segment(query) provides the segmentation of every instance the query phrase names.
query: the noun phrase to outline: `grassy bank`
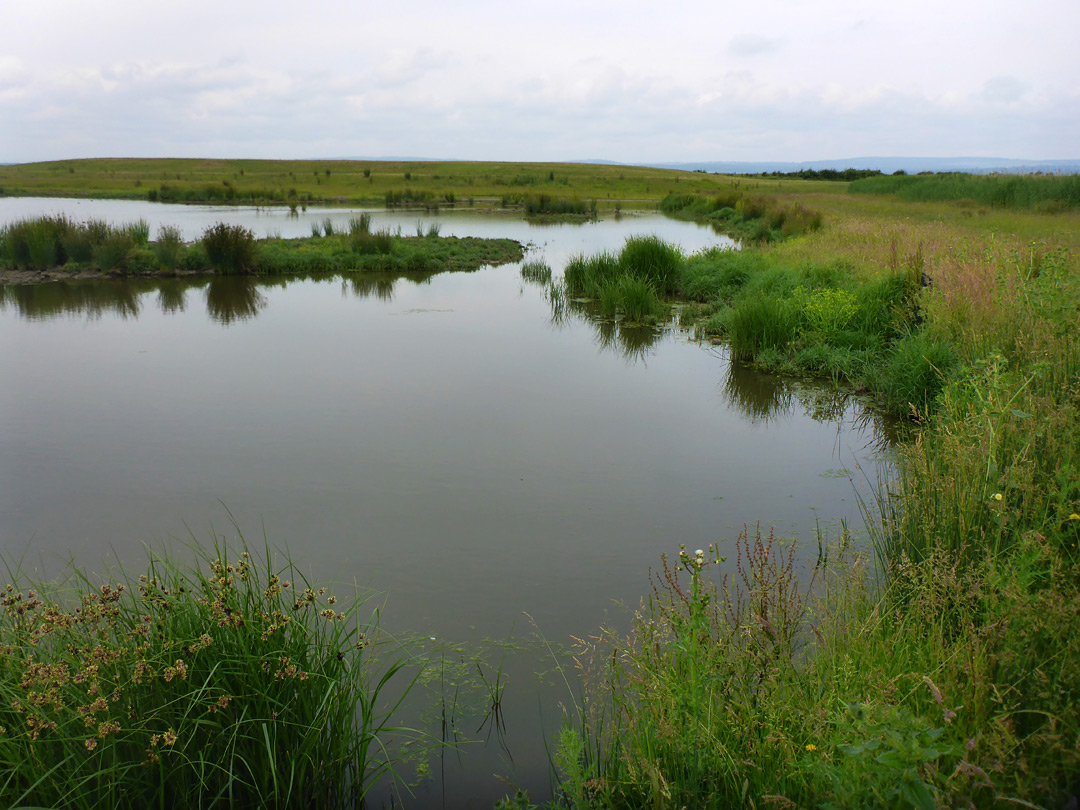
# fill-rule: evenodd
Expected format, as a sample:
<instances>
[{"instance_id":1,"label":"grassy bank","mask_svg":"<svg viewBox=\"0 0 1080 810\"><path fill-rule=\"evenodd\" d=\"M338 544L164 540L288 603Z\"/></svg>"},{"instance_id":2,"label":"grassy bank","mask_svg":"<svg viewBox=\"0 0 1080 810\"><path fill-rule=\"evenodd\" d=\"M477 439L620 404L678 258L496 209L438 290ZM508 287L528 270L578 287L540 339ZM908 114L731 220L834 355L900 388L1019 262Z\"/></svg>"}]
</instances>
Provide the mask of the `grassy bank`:
<instances>
[{"instance_id":1,"label":"grassy bank","mask_svg":"<svg viewBox=\"0 0 1080 810\"><path fill-rule=\"evenodd\" d=\"M376 779L394 767L387 745L393 736L385 692L407 692L410 684L399 660L376 662L377 617L360 593L345 601L310 583L287 561L275 564L268 550L261 560L246 549L195 548L195 563L188 565L154 555L138 578L121 574L99 585L74 568L60 579L37 583L11 568L0 601L0 801L6 806L88 808L121 807L356 807Z\"/></svg>"},{"instance_id":2,"label":"grassy bank","mask_svg":"<svg viewBox=\"0 0 1080 810\"><path fill-rule=\"evenodd\" d=\"M370 215L354 217L347 232L336 233L329 218L320 226L313 226L312 238L292 240L276 239L257 240L247 228L220 223L207 229L199 241L185 245L177 228L161 227L155 242L149 240L149 229L144 220L119 227L96 221L78 223L61 216L18 221L0 229L0 279L4 270L41 271L57 270L71 274L104 273L139 276L184 273L210 273L230 275L270 275L333 272L432 272L447 270L475 270L482 266L519 261L524 253L520 244L508 239L440 237L436 225L412 237L370 229Z\"/></svg>"},{"instance_id":3,"label":"grassy bank","mask_svg":"<svg viewBox=\"0 0 1080 810\"><path fill-rule=\"evenodd\" d=\"M953 203L907 203L891 198L814 194L825 228L739 252L709 251L685 258L676 279L685 314L695 309L702 331L730 341L733 354L761 367L788 373L830 377L873 394L887 411L915 419L909 439L896 450L894 471L865 506L870 538L824 537L815 567L799 568L808 550L753 528L737 540L663 561L653 578L652 598L639 610L628 636L602 632L579 649L584 697L570 714L556 750L562 804L575 807L1064 807L1080 790L1080 494L1080 231L1074 214L1006 212ZM736 563L734 575L720 575L720 556Z\"/></svg>"}]
</instances>

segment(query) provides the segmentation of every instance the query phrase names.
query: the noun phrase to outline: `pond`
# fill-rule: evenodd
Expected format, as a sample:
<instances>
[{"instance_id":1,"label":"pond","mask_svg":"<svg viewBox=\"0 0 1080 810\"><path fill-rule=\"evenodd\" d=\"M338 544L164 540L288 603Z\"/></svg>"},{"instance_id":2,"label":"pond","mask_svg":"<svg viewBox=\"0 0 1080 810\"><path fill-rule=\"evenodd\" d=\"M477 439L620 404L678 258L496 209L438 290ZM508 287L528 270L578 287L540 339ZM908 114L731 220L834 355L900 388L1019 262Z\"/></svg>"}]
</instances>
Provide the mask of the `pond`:
<instances>
[{"instance_id":1,"label":"pond","mask_svg":"<svg viewBox=\"0 0 1080 810\"><path fill-rule=\"evenodd\" d=\"M542 635L561 646L609 621L624 627L661 556L735 538L745 524L772 527L816 553L815 529L860 524L856 489L872 478L888 429L856 401L819 388L757 374L731 362L724 348L696 343L674 323L642 333L571 312L555 317L546 289L522 281L517 264L415 279L375 276L272 279L86 281L0 289L0 551L36 563L73 557L92 570L111 558L140 565L144 544L183 551L183 541L244 533L250 543L285 548L316 580L367 585L384 595L383 626L453 644ZM506 663L505 736L457 762L442 782L427 778L417 789L418 803L462 806L465 795L488 807L508 789L491 774L509 775L541 800L550 789L541 725L557 724L556 702L540 710L532 663ZM558 274L571 254L618 249L629 234L654 233L691 251L725 242L709 229L647 213L581 225L537 226L512 217L462 212L423 215L374 211L374 226L415 230L417 219L439 222L442 235L507 236L532 245L527 258L544 258ZM227 220L299 237L311 226L282 212L101 201L0 199L0 223L45 212L90 218L180 225L191 239L210 223ZM308 210L311 219L350 213Z\"/></svg>"}]
</instances>

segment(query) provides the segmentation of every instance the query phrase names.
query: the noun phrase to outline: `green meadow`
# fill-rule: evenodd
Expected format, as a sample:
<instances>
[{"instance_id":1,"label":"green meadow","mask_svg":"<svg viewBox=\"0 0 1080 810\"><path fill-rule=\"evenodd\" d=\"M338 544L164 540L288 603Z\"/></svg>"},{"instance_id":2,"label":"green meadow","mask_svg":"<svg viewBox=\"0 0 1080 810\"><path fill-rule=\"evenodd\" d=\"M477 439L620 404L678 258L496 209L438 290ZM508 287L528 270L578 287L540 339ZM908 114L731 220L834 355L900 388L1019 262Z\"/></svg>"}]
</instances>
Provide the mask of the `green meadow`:
<instances>
[{"instance_id":1,"label":"green meadow","mask_svg":"<svg viewBox=\"0 0 1080 810\"><path fill-rule=\"evenodd\" d=\"M541 261L522 265L524 279L547 287L554 302L591 302L604 317L631 325L667 323L673 311L703 339L727 343L735 359L767 371L825 381L870 399L905 428L891 466L862 503L866 532L823 528L811 554L745 515L746 531L703 549L680 549L678 537L666 538L671 552L641 578L652 585L626 633L599 628L561 669L569 687L563 729L549 745L556 806L580 808L1064 808L1080 790L1080 215L1067 178L868 178L850 183L782 178L735 178L627 167L524 164L98 160L0 167L3 193L142 197L163 189L234 189L234 201L385 203L387 193L411 189L459 206L531 194L624 207L656 207L739 236L743 248L686 254L654 237L630 238L619 252L573 257L558 282ZM215 548L199 572L152 559L146 578L101 585L76 573L61 583L32 583L11 568L0 632L4 673L0 686L0 795L10 804L101 807L119 790L145 806L170 805L175 795L204 796L203 807L240 800L281 808L358 802L375 777L394 770L394 756L375 742L390 738L394 718L377 710L381 689L409 676L393 663L377 668L364 647L375 628L353 609L343 611L284 564L264 566ZM359 221L346 234L321 231L310 240L259 242L224 225L192 246L133 227L112 232L144 260L182 267L194 251L219 272L311 272L395 255L407 264L409 244L440 243L437 232L407 237L376 233ZM37 236L18 254L44 266L75 253L63 240ZM500 807L532 808L529 795L510 791Z\"/></svg>"}]
</instances>

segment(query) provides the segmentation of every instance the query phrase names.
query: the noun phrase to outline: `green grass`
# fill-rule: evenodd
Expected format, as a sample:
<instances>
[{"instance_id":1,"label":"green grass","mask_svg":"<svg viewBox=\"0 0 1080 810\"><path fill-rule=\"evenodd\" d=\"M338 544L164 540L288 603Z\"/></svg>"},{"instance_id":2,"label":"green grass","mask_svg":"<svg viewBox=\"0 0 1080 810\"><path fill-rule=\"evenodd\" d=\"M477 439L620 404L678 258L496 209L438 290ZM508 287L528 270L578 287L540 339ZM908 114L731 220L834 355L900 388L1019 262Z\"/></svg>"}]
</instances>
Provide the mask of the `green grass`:
<instances>
[{"instance_id":1,"label":"green grass","mask_svg":"<svg viewBox=\"0 0 1080 810\"><path fill-rule=\"evenodd\" d=\"M154 555L140 576L91 577L73 566L62 579L38 583L9 567L10 584L1 592L0 641L6 651L0 663L0 801L6 806L90 808L178 806L195 807L272 807L351 806L362 800L374 781L394 766L387 757L396 700L410 688L402 659L376 662L372 644L379 644L377 617L360 592L341 602L325 589L309 583L290 562L277 563L268 549L260 560L241 544L235 551L221 544L195 549L191 566ZM390 688L399 694L385 704Z\"/></svg>"},{"instance_id":2,"label":"green grass","mask_svg":"<svg viewBox=\"0 0 1080 810\"><path fill-rule=\"evenodd\" d=\"M92 159L0 166L0 187L6 195L105 197L181 202L299 205L319 203L436 207L459 205L468 200L478 207L500 207L505 196L522 206L527 196L545 194L554 199L583 200L596 201L598 210L621 208L652 208L670 192L710 195L719 190L737 187L742 191L774 189L778 181L767 179L739 179L699 173L641 167L588 164L542 163L376 161L296 161L189 159ZM813 190L837 184L784 180L784 187Z\"/></svg>"},{"instance_id":3,"label":"green grass","mask_svg":"<svg viewBox=\"0 0 1080 810\"><path fill-rule=\"evenodd\" d=\"M821 212L807 208L798 202L787 204L772 196L746 193L732 189L710 198L680 193L672 193L660 201L659 209L673 216L708 221L726 233L749 242L763 242L774 241L820 230L823 222Z\"/></svg>"},{"instance_id":4,"label":"green grass","mask_svg":"<svg viewBox=\"0 0 1080 810\"><path fill-rule=\"evenodd\" d=\"M869 537L820 538L816 564L798 572L795 556L814 562L814 552L752 530L731 544L661 564L629 636L601 632L577 651L585 697L573 704L554 752L562 806L595 808L680 807L1064 807L1080 792L1080 511L1080 343L1074 333L1080 310L1080 231L1070 213L998 214L959 205L815 195L827 227L737 254L712 250L687 258L678 289L700 312L699 329L731 341L734 351L761 367L801 374L824 374L874 395L886 411L915 418L862 504ZM735 560L735 572L725 577L715 563L722 552Z\"/></svg>"},{"instance_id":5,"label":"green grass","mask_svg":"<svg viewBox=\"0 0 1080 810\"><path fill-rule=\"evenodd\" d=\"M678 248L654 236L634 236L628 238L618 254L603 252L590 256L579 255L571 258L565 268L560 294L571 299L593 299L599 301L599 311L606 317L619 317L634 324L652 324L670 309L665 300L677 289L684 258Z\"/></svg>"},{"instance_id":6,"label":"green grass","mask_svg":"<svg viewBox=\"0 0 1080 810\"><path fill-rule=\"evenodd\" d=\"M895 194L905 201L943 201L972 200L985 205L1009 209L1027 209L1049 212L1080 209L1080 175L976 175L961 173L943 173L930 175L900 176L896 175L865 178L852 183L849 187L850 193L867 194Z\"/></svg>"}]
</instances>

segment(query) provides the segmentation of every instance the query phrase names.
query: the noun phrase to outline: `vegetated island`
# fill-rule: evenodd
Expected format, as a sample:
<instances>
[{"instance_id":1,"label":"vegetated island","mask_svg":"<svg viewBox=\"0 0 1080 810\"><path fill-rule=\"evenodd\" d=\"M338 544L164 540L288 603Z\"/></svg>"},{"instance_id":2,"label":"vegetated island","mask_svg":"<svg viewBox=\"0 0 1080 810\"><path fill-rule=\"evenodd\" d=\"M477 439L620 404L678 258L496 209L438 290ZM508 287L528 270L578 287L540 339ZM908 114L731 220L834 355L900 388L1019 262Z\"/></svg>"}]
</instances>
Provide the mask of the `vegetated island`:
<instances>
[{"instance_id":1,"label":"vegetated island","mask_svg":"<svg viewBox=\"0 0 1080 810\"><path fill-rule=\"evenodd\" d=\"M257 240L249 228L221 223L208 228L198 241L187 245L176 227L162 226L155 241L149 241L149 226L144 220L117 227L101 221L76 222L59 215L18 221L0 229L0 283L29 283L66 279L200 275L274 275L319 273L472 271L486 265L499 265L522 260L523 246L514 240L471 237L440 237L437 223L411 237L385 230L371 231L371 214L363 213L351 219L348 229L338 233L329 218L314 226L312 238Z\"/></svg>"}]
</instances>

